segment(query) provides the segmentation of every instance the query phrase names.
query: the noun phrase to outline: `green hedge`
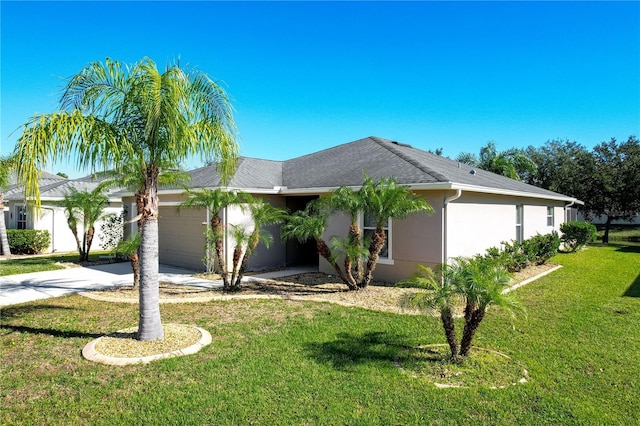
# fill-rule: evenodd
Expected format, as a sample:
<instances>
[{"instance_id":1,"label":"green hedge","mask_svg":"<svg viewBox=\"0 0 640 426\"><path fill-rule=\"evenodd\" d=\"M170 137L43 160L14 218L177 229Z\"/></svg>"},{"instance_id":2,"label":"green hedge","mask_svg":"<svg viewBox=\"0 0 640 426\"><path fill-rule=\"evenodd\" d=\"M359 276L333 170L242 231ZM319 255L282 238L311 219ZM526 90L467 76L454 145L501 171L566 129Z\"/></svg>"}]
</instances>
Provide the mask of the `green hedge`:
<instances>
[{"instance_id":1,"label":"green hedge","mask_svg":"<svg viewBox=\"0 0 640 426\"><path fill-rule=\"evenodd\" d=\"M11 253L16 254L38 254L47 249L50 244L50 233L46 230L34 230L8 229L7 234Z\"/></svg>"},{"instance_id":2,"label":"green hedge","mask_svg":"<svg viewBox=\"0 0 640 426\"><path fill-rule=\"evenodd\" d=\"M508 242L502 242L502 248L492 247L487 250L486 254L477 256L478 258L495 263L505 268L510 272L517 272L532 264L540 265L545 263L558 252L561 243L561 239L555 231L551 233L543 235L537 235L521 242L514 241Z\"/></svg>"},{"instance_id":3,"label":"green hedge","mask_svg":"<svg viewBox=\"0 0 640 426\"><path fill-rule=\"evenodd\" d=\"M573 252L581 248L587 244L594 241L596 239L597 231L595 226L588 222L583 222L574 221L570 222L561 223L560 229L562 233L562 241L567 249Z\"/></svg>"}]
</instances>

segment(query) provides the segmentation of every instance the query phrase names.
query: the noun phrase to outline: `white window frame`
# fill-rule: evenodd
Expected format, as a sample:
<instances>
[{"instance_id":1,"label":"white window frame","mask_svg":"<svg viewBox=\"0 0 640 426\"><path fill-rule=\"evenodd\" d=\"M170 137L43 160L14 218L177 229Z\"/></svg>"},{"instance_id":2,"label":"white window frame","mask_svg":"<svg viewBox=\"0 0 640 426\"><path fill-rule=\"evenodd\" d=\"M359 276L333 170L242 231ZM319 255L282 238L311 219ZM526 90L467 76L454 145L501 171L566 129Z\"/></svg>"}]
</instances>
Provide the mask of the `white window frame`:
<instances>
[{"instance_id":1,"label":"white window frame","mask_svg":"<svg viewBox=\"0 0 640 426\"><path fill-rule=\"evenodd\" d=\"M516 241L521 243L524 239L523 236L524 236L523 232L524 212L524 207L522 204L518 204L514 207L516 207L516 218L515 222L516 236Z\"/></svg>"},{"instance_id":2,"label":"white window frame","mask_svg":"<svg viewBox=\"0 0 640 426\"><path fill-rule=\"evenodd\" d=\"M555 214L554 207L552 206L547 206L547 226L550 227L554 227L555 225Z\"/></svg>"},{"instance_id":3,"label":"white window frame","mask_svg":"<svg viewBox=\"0 0 640 426\"><path fill-rule=\"evenodd\" d=\"M387 249L387 257L379 256L378 263L381 264L393 265L394 261L392 255L392 242L393 238L392 233L392 220L390 217L388 220L387 226L382 228L386 231L386 238L385 242ZM369 226L365 226L364 213L359 214L359 223L361 230L362 236L364 239L365 230L375 230L375 227Z\"/></svg>"}]
</instances>

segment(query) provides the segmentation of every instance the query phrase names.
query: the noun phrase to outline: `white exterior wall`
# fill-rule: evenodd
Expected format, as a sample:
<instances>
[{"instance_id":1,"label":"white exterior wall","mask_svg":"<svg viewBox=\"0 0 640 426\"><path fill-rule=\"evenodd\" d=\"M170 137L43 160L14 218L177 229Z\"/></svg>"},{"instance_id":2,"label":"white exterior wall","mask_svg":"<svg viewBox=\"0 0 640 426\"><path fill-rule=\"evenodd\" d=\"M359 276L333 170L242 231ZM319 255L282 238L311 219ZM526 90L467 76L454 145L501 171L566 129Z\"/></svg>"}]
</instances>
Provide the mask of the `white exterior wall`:
<instances>
[{"instance_id":1,"label":"white exterior wall","mask_svg":"<svg viewBox=\"0 0 640 426\"><path fill-rule=\"evenodd\" d=\"M524 240L539 234L547 234L553 231L558 232L561 224L564 220L564 203L556 201L550 201L478 194L463 195L462 197L447 205L446 234L446 250L448 259L459 256L468 257L482 253L490 247L499 247L503 241L509 241L516 240L516 206L521 204L523 208L522 227L522 235ZM553 226L547 226L547 206L553 207Z\"/></svg>"},{"instance_id":2,"label":"white exterior wall","mask_svg":"<svg viewBox=\"0 0 640 426\"><path fill-rule=\"evenodd\" d=\"M77 245L72 232L69 228L67 222L67 218L63 208L43 205L39 214L32 209L28 220L28 229L47 230L51 238L51 243L48 249L49 252L71 252L77 250ZM95 232L91 250L102 250L101 245L102 241L101 236L101 226L104 221L100 220L95 223ZM108 207L104 209L103 215L111 214L120 215L123 208L119 207ZM81 226L79 226L79 232L83 232ZM15 217L13 224L15 228ZM33 226L29 226L30 222Z\"/></svg>"},{"instance_id":3,"label":"white exterior wall","mask_svg":"<svg viewBox=\"0 0 640 426\"><path fill-rule=\"evenodd\" d=\"M515 204L497 204L463 203L454 202L447 205L446 233L447 237L447 258L460 257L469 257L484 252L488 247L499 246L502 241L509 241L516 238L516 209Z\"/></svg>"}]
</instances>

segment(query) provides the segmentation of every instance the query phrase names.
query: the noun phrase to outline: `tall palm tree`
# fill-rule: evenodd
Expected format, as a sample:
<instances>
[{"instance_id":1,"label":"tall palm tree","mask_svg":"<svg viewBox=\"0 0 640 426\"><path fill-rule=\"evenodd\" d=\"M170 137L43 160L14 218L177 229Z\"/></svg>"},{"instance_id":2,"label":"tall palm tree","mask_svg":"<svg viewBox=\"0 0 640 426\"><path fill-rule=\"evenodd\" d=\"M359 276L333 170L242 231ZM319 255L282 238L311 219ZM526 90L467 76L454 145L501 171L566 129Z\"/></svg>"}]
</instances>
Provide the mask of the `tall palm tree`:
<instances>
[{"instance_id":1,"label":"tall palm tree","mask_svg":"<svg viewBox=\"0 0 640 426\"><path fill-rule=\"evenodd\" d=\"M462 300L459 291L461 275L461 269L458 263L440 265L435 273L431 268L419 264L416 274L410 279L399 282L398 286L424 289L428 291L405 295L401 301L401 305L420 309L430 316L434 312L439 314L451 355L451 360L455 362L458 358L459 346L456 337L454 315L456 308L460 305Z\"/></svg>"},{"instance_id":2,"label":"tall palm tree","mask_svg":"<svg viewBox=\"0 0 640 426\"><path fill-rule=\"evenodd\" d=\"M82 191L72 188L69 193L65 195L63 199L60 203L64 208L68 225L74 236L81 262L89 260L89 254L92 244L95 232L95 223L100 219L105 208L108 202L108 198L101 192L99 188L92 191ZM78 227L80 221L82 224L82 240L80 239Z\"/></svg>"},{"instance_id":3,"label":"tall palm tree","mask_svg":"<svg viewBox=\"0 0 640 426\"><path fill-rule=\"evenodd\" d=\"M0 254L7 255L11 254L7 234L4 212L4 191L9 187L10 183L11 173L14 169L16 165L15 157L10 155L11 156L6 156L0 157Z\"/></svg>"},{"instance_id":4,"label":"tall palm tree","mask_svg":"<svg viewBox=\"0 0 640 426\"><path fill-rule=\"evenodd\" d=\"M249 195L241 191L228 191L220 188L214 189L203 188L195 190L191 190L187 191L188 199L181 204L179 208L206 208L210 213L210 234L214 241L214 248L218 269L223 281L223 289L230 290L233 284L229 279L229 272L226 263L226 254L224 250L224 245L225 231L223 222L220 214L223 209L233 204L241 204L250 201Z\"/></svg>"},{"instance_id":5,"label":"tall palm tree","mask_svg":"<svg viewBox=\"0 0 640 426\"><path fill-rule=\"evenodd\" d=\"M376 227L373 233L369 247L369 254L363 279L358 287L365 288L370 282L386 239L384 228L388 223L389 219L402 219L412 214L421 213L433 213L433 208L426 200L413 192L407 187L398 185L394 178L382 178L375 182L366 175L365 180L360 191L364 208L372 217L375 221Z\"/></svg>"},{"instance_id":6,"label":"tall palm tree","mask_svg":"<svg viewBox=\"0 0 640 426\"><path fill-rule=\"evenodd\" d=\"M68 81L60 102L62 111L34 116L24 126L22 135L17 142L16 151L19 161L18 174L25 186L26 195L30 197L39 205L38 173L49 161L66 160L72 154L80 168L118 169L131 162L140 163L142 179L139 188L142 214L139 220L141 236L140 254L140 279L138 340L153 340L164 336L159 308L158 253L158 180L162 165L169 159L177 163L192 155L200 155L203 159L215 156L221 175L228 178L233 171L238 151L235 135L235 126L229 101L223 89L202 72L183 69L179 64L169 65L162 73L151 59L144 58L139 62L130 66L110 59L90 64Z\"/></svg>"}]
</instances>

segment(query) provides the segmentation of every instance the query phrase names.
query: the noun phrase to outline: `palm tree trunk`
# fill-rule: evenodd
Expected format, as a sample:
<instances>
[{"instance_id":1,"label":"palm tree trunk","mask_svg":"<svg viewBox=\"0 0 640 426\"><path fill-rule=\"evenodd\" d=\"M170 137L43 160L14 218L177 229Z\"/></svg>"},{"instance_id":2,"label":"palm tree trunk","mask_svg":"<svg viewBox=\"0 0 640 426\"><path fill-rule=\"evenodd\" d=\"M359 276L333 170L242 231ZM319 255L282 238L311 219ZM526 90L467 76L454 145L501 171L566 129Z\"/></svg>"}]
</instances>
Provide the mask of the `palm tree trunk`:
<instances>
[{"instance_id":1,"label":"palm tree trunk","mask_svg":"<svg viewBox=\"0 0 640 426\"><path fill-rule=\"evenodd\" d=\"M353 276L353 263L351 257L347 254L345 257L344 265L347 284L350 290L357 290L358 287L355 279Z\"/></svg>"},{"instance_id":2,"label":"palm tree trunk","mask_svg":"<svg viewBox=\"0 0 640 426\"><path fill-rule=\"evenodd\" d=\"M451 354L451 359L456 360L458 356L458 345L455 330L455 325L452 313L450 309L443 309L440 314L442 323L446 337L448 343L450 348Z\"/></svg>"},{"instance_id":3,"label":"palm tree trunk","mask_svg":"<svg viewBox=\"0 0 640 426\"><path fill-rule=\"evenodd\" d=\"M252 234L251 239L248 245L241 263L236 280L235 286L239 288L245 271L248 266L248 262L249 258L257 246L259 242L258 234L255 229Z\"/></svg>"},{"instance_id":4,"label":"palm tree trunk","mask_svg":"<svg viewBox=\"0 0 640 426\"><path fill-rule=\"evenodd\" d=\"M140 280L140 272L139 257L137 252L130 254L130 262L132 266L134 282L133 280L133 287L136 288L139 286Z\"/></svg>"},{"instance_id":5,"label":"palm tree trunk","mask_svg":"<svg viewBox=\"0 0 640 426\"><path fill-rule=\"evenodd\" d=\"M369 250L369 257L367 261L366 268L364 275L364 278L359 287L362 288L366 288L370 283L372 279L372 275L374 271L378 261L380 252L384 246L385 240L385 234L383 228L377 227L374 231L370 245Z\"/></svg>"},{"instance_id":6,"label":"palm tree trunk","mask_svg":"<svg viewBox=\"0 0 640 426\"><path fill-rule=\"evenodd\" d=\"M224 248L224 243L223 226L220 217L215 213L211 218L210 223L211 229L216 239L214 247L218 264L219 272L222 278L223 284L223 289L230 289L230 284L228 278Z\"/></svg>"},{"instance_id":7,"label":"palm tree trunk","mask_svg":"<svg viewBox=\"0 0 640 426\"><path fill-rule=\"evenodd\" d=\"M239 290L240 284L236 279L239 274L239 270L241 266L242 250L242 244L237 244L235 248L233 253L232 268L231 281L230 279L231 285L231 291L235 291Z\"/></svg>"},{"instance_id":8,"label":"palm tree trunk","mask_svg":"<svg viewBox=\"0 0 640 426\"><path fill-rule=\"evenodd\" d=\"M476 308L473 312L470 317L469 321L465 323L463 334L460 347L460 356L467 356L471 347L471 344L480 323L483 319L485 314L485 309L481 308Z\"/></svg>"},{"instance_id":9,"label":"palm tree trunk","mask_svg":"<svg viewBox=\"0 0 640 426\"><path fill-rule=\"evenodd\" d=\"M140 232L141 240L139 249L140 267L139 312L138 340L146 341L164 338L164 332L161 321L159 305L159 281L158 272L159 268L158 237L158 211L157 184L158 170L149 169L146 175L144 203Z\"/></svg>"},{"instance_id":10,"label":"palm tree trunk","mask_svg":"<svg viewBox=\"0 0 640 426\"><path fill-rule=\"evenodd\" d=\"M79 254L79 260L83 262L84 256L84 254L82 248L82 243L81 243L79 238L78 233L76 226L72 222L68 220L68 225L75 239L77 245L77 249Z\"/></svg>"},{"instance_id":11,"label":"palm tree trunk","mask_svg":"<svg viewBox=\"0 0 640 426\"><path fill-rule=\"evenodd\" d=\"M332 265L338 276L342 281L344 283L348 285L348 282L345 277L340 267L331 257L331 251L325 241L321 239L317 239L316 242L317 249L319 254L324 258Z\"/></svg>"},{"instance_id":12,"label":"palm tree trunk","mask_svg":"<svg viewBox=\"0 0 640 426\"><path fill-rule=\"evenodd\" d=\"M11 254L8 240L5 219L4 210L3 195L4 194L0 193L0 254L7 256Z\"/></svg>"},{"instance_id":13,"label":"palm tree trunk","mask_svg":"<svg viewBox=\"0 0 640 426\"><path fill-rule=\"evenodd\" d=\"M355 246L360 247L361 243L361 231L357 223L358 222L352 222L349 228L349 243ZM353 278L358 282L362 282L364 270L363 259L359 256L355 263L355 272L356 276Z\"/></svg>"},{"instance_id":14,"label":"palm tree trunk","mask_svg":"<svg viewBox=\"0 0 640 426\"><path fill-rule=\"evenodd\" d=\"M86 245L85 256L85 260L89 262L89 256L90 250L95 233L95 227L92 226L88 231L87 234Z\"/></svg>"}]
</instances>

